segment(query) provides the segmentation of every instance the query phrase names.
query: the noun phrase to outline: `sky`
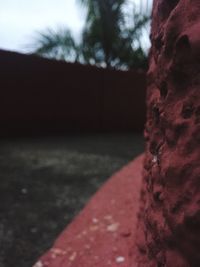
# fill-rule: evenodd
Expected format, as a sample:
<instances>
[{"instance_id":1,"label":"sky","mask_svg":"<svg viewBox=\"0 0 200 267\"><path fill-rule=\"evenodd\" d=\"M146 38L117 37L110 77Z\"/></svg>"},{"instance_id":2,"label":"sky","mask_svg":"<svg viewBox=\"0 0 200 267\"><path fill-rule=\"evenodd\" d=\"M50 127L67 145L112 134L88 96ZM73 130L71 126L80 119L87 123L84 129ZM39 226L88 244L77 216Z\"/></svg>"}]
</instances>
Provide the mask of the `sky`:
<instances>
[{"instance_id":1,"label":"sky","mask_svg":"<svg viewBox=\"0 0 200 267\"><path fill-rule=\"evenodd\" d=\"M78 0L0 0L0 49L23 52L27 52L28 43L29 45L34 39L35 35L37 31L42 31L47 28L50 27L55 29L61 26L69 27L73 32L74 36L78 38L84 23L85 12L81 7L77 5ZM148 1L146 0L129 0L138 2L141 1Z\"/></svg>"}]
</instances>

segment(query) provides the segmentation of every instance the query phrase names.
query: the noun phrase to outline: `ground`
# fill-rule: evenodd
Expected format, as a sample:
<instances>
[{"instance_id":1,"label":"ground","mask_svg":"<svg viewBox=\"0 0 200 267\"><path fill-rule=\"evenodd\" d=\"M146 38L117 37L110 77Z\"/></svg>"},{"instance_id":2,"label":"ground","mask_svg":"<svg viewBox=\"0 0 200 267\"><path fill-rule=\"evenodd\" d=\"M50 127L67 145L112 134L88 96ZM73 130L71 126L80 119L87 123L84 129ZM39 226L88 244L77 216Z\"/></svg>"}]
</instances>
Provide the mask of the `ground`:
<instances>
[{"instance_id":1,"label":"ground","mask_svg":"<svg viewBox=\"0 0 200 267\"><path fill-rule=\"evenodd\" d=\"M1 177L0 186L0 267L11 267L17 266L24 267L31 266L37 259L42 254L50 247L57 236L82 208L89 198L109 176L119 169L144 150L142 135L138 135L129 133L131 134L113 134L71 135L64 137L53 137L6 139L1 139L0 144L0 173Z\"/></svg>"}]
</instances>

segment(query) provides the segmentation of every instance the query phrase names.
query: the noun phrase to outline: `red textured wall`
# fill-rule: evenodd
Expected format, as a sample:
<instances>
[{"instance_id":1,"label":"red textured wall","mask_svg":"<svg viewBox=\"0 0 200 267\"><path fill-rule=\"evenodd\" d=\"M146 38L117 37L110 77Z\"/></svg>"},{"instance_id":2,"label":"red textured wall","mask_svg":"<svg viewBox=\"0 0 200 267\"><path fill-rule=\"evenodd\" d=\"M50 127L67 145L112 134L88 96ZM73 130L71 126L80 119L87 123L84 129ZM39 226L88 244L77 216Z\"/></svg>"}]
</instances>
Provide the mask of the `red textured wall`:
<instances>
[{"instance_id":1,"label":"red textured wall","mask_svg":"<svg viewBox=\"0 0 200 267\"><path fill-rule=\"evenodd\" d=\"M12 52L0 51L0 131L1 135L15 134L20 133L58 132L63 131L94 131L98 130L107 131L125 131L129 130L142 131L145 120L145 92L146 84L144 72L136 71L123 72L119 71L101 69L94 67L67 63L44 59L37 57L24 55Z\"/></svg>"},{"instance_id":2,"label":"red textured wall","mask_svg":"<svg viewBox=\"0 0 200 267\"><path fill-rule=\"evenodd\" d=\"M148 112L145 134L146 140L146 156L144 168L144 182L141 211L139 215L138 248L138 267L165 267L195 267L200 266L200 166L200 41L200 2L196 0L155 0L153 8L153 18L151 39L152 43L150 67L148 74L148 90L147 94Z\"/></svg>"}]
</instances>

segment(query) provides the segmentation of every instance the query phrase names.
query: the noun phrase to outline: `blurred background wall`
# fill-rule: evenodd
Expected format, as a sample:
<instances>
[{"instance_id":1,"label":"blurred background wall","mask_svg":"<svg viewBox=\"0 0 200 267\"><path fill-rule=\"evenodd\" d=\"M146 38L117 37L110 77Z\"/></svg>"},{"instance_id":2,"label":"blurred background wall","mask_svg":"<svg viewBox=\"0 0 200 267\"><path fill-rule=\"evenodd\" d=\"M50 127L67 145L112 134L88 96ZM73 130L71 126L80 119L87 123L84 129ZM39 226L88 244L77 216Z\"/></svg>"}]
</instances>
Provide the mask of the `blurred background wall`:
<instances>
[{"instance_id":1,"label":"blurred background wall","mask_svg":"<svg viewBox=\"0 0 200 267\"><path fill-rule=\"evenodd\" d=\"M66 131L142 131L145 119L145 92L146 84L144 71L120 71L105 69L87 65L75 64L41 58L34 56L23 55L18 53L4 51L0 50L0 82L1 86L0 95L0 135L4 136L16 134L56 133Z\"/></svg>"}]
</instances>

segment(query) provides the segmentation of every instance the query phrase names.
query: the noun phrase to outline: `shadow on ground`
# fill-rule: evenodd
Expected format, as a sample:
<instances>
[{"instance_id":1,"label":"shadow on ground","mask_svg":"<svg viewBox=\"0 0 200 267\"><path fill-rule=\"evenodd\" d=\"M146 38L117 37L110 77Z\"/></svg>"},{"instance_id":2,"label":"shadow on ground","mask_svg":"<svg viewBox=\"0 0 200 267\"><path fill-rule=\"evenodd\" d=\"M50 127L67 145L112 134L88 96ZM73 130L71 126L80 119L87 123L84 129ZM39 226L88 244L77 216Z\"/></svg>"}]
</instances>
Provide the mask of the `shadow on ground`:
<instances>
[{"instance_id":1,"label":"shadow on ground","mask_svg":"<svg viewBox=\"0 0 200 267\"><path fill-rule=\"evenodd\" d=\"M137 155L143 151L143 140L141 135L127 134L96 134L92 135L79 135L63 137L50 137L23 139L0 139L0 204L0 267L12 267L16 266L25 267L32 266L36 259L50 247L57 236L81 209L91 196L108 177Z\"/></svg>"}]
</instances>

